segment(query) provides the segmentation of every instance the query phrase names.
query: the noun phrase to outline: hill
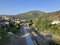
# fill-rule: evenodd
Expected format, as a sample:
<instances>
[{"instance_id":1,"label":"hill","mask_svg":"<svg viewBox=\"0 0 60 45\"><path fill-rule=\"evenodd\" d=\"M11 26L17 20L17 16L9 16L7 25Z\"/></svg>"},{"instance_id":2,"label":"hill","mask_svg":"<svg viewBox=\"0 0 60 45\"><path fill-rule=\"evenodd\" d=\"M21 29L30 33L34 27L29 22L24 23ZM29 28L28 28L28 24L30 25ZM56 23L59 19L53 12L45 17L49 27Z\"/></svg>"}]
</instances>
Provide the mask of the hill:
<instances>
[{"instance_id":1,"label":"hill","mask_svg":"<svg viewBox=\"0 0 60 45\"><path fill-rule=\"evenodd\" d=\"M60 11L54 11L56 12L52 12L48 13L49 17L48 18L52 20L60 20Z\"/></svg>"},{"instance_id":2,"label":"hill","mask_svg":"<svg viewBox=\"0 0 60 45\"><path fill-rule=\"evenodd\" d=\"M38 18L41 14L42 15L47 14L45 12L39 11L31 11L24 13L13 16L16 18L25 19L29 19L27 20L32 19Z\"/></svg>"},{"instance_id":3,"label":"hill","mask_svg":"<svg viewBox=\"0 0 60 45\"><path fill-rule=\"evenodd\" d=\"M57 11L48 13L40 11L34 10L36 11L31 11L20 14L14 15L0 15L0 17L5 16L11 18L17 18L24 19L28 19L29 20L39 18L42 14L42 16L47 15L48 15L48 16L44 18L48 18L50 20L58 20L56 19L60 20L60 11Z\"/></svg>"}]
</instances>

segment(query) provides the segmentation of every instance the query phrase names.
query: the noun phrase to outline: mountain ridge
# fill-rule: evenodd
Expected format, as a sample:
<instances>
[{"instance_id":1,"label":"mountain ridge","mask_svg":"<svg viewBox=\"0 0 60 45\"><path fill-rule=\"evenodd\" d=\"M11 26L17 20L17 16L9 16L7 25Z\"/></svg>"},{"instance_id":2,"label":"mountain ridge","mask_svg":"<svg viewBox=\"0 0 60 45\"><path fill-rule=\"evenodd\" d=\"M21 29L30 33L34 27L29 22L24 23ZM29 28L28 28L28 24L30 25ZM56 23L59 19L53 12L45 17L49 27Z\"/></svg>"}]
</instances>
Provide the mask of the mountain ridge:
<instances>
[{"instance_id":1,"label":"mountain ridge","mask_svg":"<svg viewBox=\"0 0 60 45\"><path fill-rule=\"evenodd\" d=\"M21 14L13 15L0 15L0 17L5 16L10 17L14 18L12 17L17 18L24 19L28 19L28 20L37 18L41 16L42 15L48 15L48 18L53 20L59 18L60 21L60 10L58 11L51 12L47 13L42 11L37 10L33 10L33 11L26 12Z\"/></svg>"}]
</instances>

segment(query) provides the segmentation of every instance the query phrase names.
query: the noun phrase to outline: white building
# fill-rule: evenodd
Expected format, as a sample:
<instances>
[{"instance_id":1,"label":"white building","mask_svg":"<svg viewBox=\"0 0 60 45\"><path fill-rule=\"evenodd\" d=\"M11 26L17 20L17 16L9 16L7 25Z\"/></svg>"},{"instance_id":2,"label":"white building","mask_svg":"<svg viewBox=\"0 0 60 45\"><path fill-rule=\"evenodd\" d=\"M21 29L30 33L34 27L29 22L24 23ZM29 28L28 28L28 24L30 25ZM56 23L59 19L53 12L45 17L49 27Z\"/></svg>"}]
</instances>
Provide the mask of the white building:
<instances>
[{"instance_id":1,"label":"white building","mask_svg":"<svg viewBox=\"0 0 60 45\"><path fill-rule=\"evenodd\" d=\"M5 16L3 16L2 19L9 20L9 18Z\"/></svg>"},{"instance_id":2,"label":"white building","mask_svg":"<svg viewBox=\"0 0 60 45\"><path fill-rule=\"evenodd\" d=\"M52 24L59 24L60 22L59 20L56 20L51 23Z\"/></svg>"}]
</instances>

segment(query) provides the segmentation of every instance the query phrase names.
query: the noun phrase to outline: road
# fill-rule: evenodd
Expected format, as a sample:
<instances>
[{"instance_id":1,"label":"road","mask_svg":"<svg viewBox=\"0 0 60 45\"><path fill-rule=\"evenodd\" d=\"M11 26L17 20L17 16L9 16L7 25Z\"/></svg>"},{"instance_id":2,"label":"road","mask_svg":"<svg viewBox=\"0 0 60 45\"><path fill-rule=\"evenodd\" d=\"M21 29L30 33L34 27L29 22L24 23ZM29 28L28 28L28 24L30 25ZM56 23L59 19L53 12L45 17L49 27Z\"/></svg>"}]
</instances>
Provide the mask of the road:
<instances>
[{"instance_id":1,"label":"road","mask_svg":"<svg viewBox=\"0 0 60 45\"><path fill-rule=\"evenodd\" d=\"M34 44L30 36L29 35L29 31L28 33L27 26L26 28L25 25L23 30L25 35L21 36L26 38L26 41L27 45L34 45Z\"/></svg>"}]
</instances>

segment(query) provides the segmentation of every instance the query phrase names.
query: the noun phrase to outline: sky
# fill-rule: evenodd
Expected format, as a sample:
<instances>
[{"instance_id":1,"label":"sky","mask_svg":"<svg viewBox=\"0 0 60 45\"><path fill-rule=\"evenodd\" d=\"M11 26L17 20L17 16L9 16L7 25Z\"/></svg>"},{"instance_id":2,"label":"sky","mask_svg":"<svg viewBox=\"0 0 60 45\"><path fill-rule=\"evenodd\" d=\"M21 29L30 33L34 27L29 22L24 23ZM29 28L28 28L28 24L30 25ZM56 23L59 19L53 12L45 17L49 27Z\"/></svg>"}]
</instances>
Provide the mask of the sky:
<instances>
[{"instance_id":1,"label":"sky","mask_svg":"<svg viewBox=\"0 0 60 45\"><path fill-rule=\"evenodd\" d=\"M37 10L45 12L51 12L55 11L60 10L60 0L0 0L0 15L4 14L11 15L19 14L30 11Z\"/></svg>"}]
</instances>

